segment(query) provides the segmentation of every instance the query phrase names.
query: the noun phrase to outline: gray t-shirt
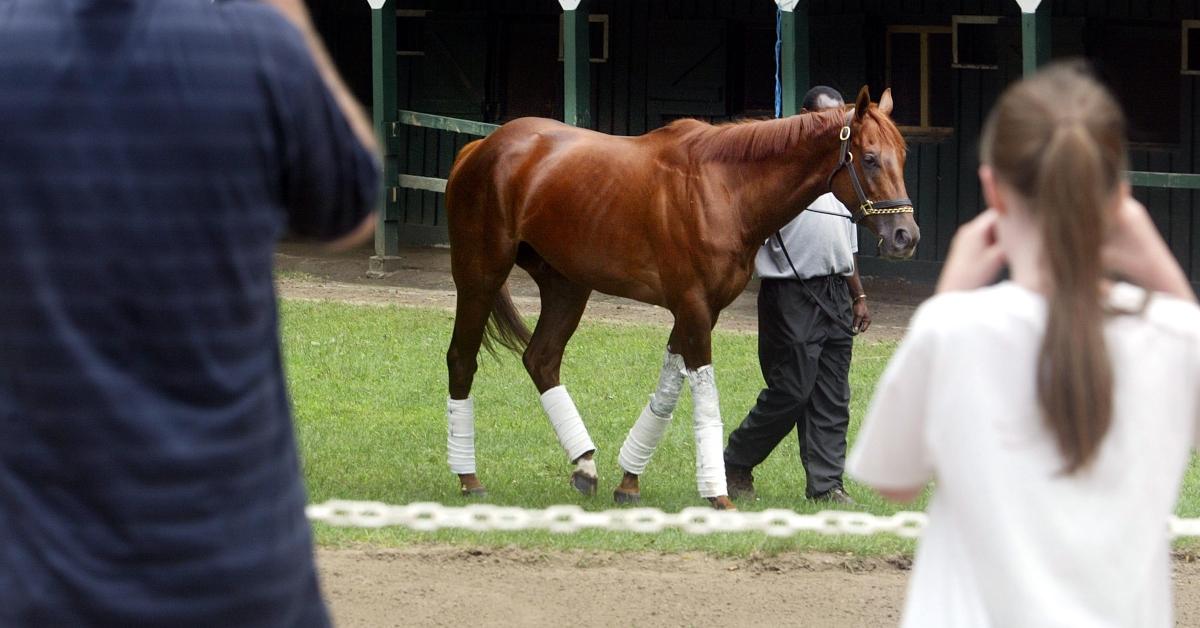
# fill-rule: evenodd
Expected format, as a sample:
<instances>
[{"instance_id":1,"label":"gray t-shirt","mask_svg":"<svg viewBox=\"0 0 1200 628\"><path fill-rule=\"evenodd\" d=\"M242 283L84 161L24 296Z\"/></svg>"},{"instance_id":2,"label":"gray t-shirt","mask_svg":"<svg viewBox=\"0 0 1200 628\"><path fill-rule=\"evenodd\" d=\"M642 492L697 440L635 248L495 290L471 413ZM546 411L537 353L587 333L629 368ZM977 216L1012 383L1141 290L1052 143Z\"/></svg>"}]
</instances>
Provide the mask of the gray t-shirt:
<instances>
[{"instance_id":1,"label":"gray t-shirt","mask_svg":"<svg viewBox=\"0 0 1200 628\"><path fill-rule=\"evenodd\" d=\"M811 204L809 208L825 212L843 214L848 218L804 211L779 231L797 273L804 279L834 274L849 275L854 271L854 255L858 250L856 225L848 220L849 212L832 193L826 193ZM789 279L796 278L773 234L757 253L755 264L757 274L762 278Z\"/></svg>"}]
</instances>

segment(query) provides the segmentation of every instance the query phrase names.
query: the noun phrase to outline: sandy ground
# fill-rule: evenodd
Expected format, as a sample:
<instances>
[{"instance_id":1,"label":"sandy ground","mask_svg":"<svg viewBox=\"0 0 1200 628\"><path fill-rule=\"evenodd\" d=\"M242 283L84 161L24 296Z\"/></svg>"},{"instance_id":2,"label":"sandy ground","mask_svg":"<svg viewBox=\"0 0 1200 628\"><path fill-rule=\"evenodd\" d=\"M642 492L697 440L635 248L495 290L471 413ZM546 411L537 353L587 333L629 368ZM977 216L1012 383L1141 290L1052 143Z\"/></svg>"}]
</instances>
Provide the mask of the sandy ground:
<instances>
[{"instance_id":1,"label":"sandy ground","mask_svg":"<svg viewBox=\"0 0 1200 628\"><path fill-rule=\"evenodd\" d=\"M857 558L822 554L788 554L767 558L723 559L700 554L619 554L590 551L560 552L423 545L399 549L319 550L318 565L335 623L344 628L431 626L737 626L871 627L897 625L909 571L907 561ZM1200 565L1181 557L1175 563L1176 620L1179 626L1200 626Z\"/></svg>"},{"instance_id":2,"label":"sandy ground","mask_svg":"<svg viewBox=\"0 0 1200 628\"><path fill-rule=\"evenodd\" d=\"M907 559L867 559L827 554L803 554L727 559L698 554L611 553L591 551L544 551L428 545L399 548L319 549L317 557L324 590L336 624L345 628L432 626L801 626L834 627L886 626L897 624L909 571ZM373 305L404 305L454 310L454 290L447 249L417 248L401 251L401 269L378 278L366 277L368 250L330 255L304 244L283 244L276 258L277 268L285 272L278 285L281 296L294 299L332 300ZM899 339L916 306L932 292L929 285L866 277L874 322L867 339ZM663 309L597 293L584 316L593 320L664 325L664 338L672 320ZM1175 560L1176 620L1179 626L1200 626L1200 565L1187 556ZM757 331L755 282L723 313L717 328L746 334ZM517 268L509 280L517 308L528 315L538 312L537 288L529 277Z\"/></svg>"},{"instance_id":3,"label":"sandy ground","mask_svg":"<svg viewBox=\"0 0 1200 628\"><path fill-rule=\"evenodd\" d=\"M618 554L595 552L540 552L512 549L468 549L438 546L420 546L396 550L322 550L317 554L324 586L336 624L345 627L438 626L498 625L505 626L894 626L904 593L905 572L882 561L853 559L824 555L789 555L766 559L720 559L700 554Z\"/></svg>"}]
</instances>

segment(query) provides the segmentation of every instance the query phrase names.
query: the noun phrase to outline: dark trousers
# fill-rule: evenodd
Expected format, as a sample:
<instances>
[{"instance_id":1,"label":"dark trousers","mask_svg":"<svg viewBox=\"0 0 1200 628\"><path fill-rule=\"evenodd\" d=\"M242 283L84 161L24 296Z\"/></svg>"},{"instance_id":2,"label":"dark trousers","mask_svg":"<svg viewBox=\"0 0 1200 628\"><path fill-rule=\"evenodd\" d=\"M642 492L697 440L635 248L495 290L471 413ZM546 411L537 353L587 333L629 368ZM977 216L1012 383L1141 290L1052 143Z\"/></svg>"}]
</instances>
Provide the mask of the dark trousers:
<instances>
[{"instance_id":1,"label":"dark trousers","mask_svg":"<svg viewBox=\"0 0 1200 628\"><path fill-rule=\"evenodd\" d=\"M812 296L805 292L799 280L763 279L758 297L760 366L766 385L740 426L730 435L724 458L726 465L752 468L762 462L795 426L797 432L801 460L807 476L806 495L811 497L841 486L845 459L850 397L849 375L853 338L848 329L852 322L851 301L844 278L838 275L803 280ZM811 298L821 299L829 311L841 317L845 327L832 320Z\"/></svg>"}]
</instances>

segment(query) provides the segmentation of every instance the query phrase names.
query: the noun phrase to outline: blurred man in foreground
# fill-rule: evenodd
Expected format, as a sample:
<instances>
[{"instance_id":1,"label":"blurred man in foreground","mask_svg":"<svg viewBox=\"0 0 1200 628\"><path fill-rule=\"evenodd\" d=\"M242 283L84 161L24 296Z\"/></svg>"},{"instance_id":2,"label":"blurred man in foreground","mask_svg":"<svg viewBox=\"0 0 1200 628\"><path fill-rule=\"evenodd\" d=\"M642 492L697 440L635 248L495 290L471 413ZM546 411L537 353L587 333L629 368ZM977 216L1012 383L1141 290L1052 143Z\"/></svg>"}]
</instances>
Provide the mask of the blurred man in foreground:
<instances>
[{"instance_id":1,"label":"blurred man in foreground","mask_svg":"<svg viewBox=\"0 0 1200 628\"><path fill-rule=\"evenodd\" d=\"M335 73L300 0L212 3L191 0L0 0L0 544L0 625L321 626L329 623L317 584L290 414L281 367L271 266L275 241L286 230L347 244L369 234L379 172L369 125Z\"/></svg>"}]
</instances>

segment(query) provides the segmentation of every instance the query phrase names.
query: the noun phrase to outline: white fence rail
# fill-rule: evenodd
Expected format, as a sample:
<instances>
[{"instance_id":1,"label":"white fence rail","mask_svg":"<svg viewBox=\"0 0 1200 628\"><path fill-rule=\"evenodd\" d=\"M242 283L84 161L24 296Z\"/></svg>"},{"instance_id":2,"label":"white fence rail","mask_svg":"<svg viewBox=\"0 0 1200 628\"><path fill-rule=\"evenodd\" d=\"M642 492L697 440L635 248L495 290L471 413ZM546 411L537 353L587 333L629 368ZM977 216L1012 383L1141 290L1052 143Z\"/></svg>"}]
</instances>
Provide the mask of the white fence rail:
<instances>
[{"instance_id":1,"label":"white fence rail","mask_svg":"<svg viewBox=\"0 0 1200 628\"><path fill-rule=\"evenodd\" d=\"M426 502L397 505L375 502L335 500L307 506L308 519L336 526L379 528L389 526L399 526L421 531L452 529L484 531L544 530L556 533L572 533L589 529L641 533L653 533L673 529L692 534L705 534L725 532L757 532L776 537L787 537L802 532L857 535L890 534L910 538L918 537L928 521L922 512L900 512L886 517L851 511L824 511L813 514L801 514L783 508L760 511L719 511L705 507L687 508L677 513L670 513L651 508L629 508L592 512L575 505L559 505L541 509L531 509L483 504L452 506ZM1200 519L1172 517L1166 521L1171 537L1200 537Z\"/></svg>"},{"instance_id":2,"label":"white fence rail","mask_svg":"<svg viewBox=\"0 0 1200 628\"><path fill-rule=\"evenodd\" d=\"M692 534L706 534L722 532L757 532L776 537L786 537L802 532L857 535L888 534L911 538L919 536L927 522L927 516L920 512L900 512L886 517L851 511L824 511L813 514L801 514L785 509L757 511L719 511L708 508L688 508L674 514L651 508L630 508L592 512L575 505L561 505L538 509L476 504L458 507L432 503L393 505L377 502L336 500L307 506L308 519L336 526L371 527L400 526L420 531L459 529L478 531L544 530L557 533L570 533L591 529L640 533L653 533L673 529ZM1169 517L1167 523L1171 537L1200 537L1200 520Z\"/></svg>"}]
</instances>

